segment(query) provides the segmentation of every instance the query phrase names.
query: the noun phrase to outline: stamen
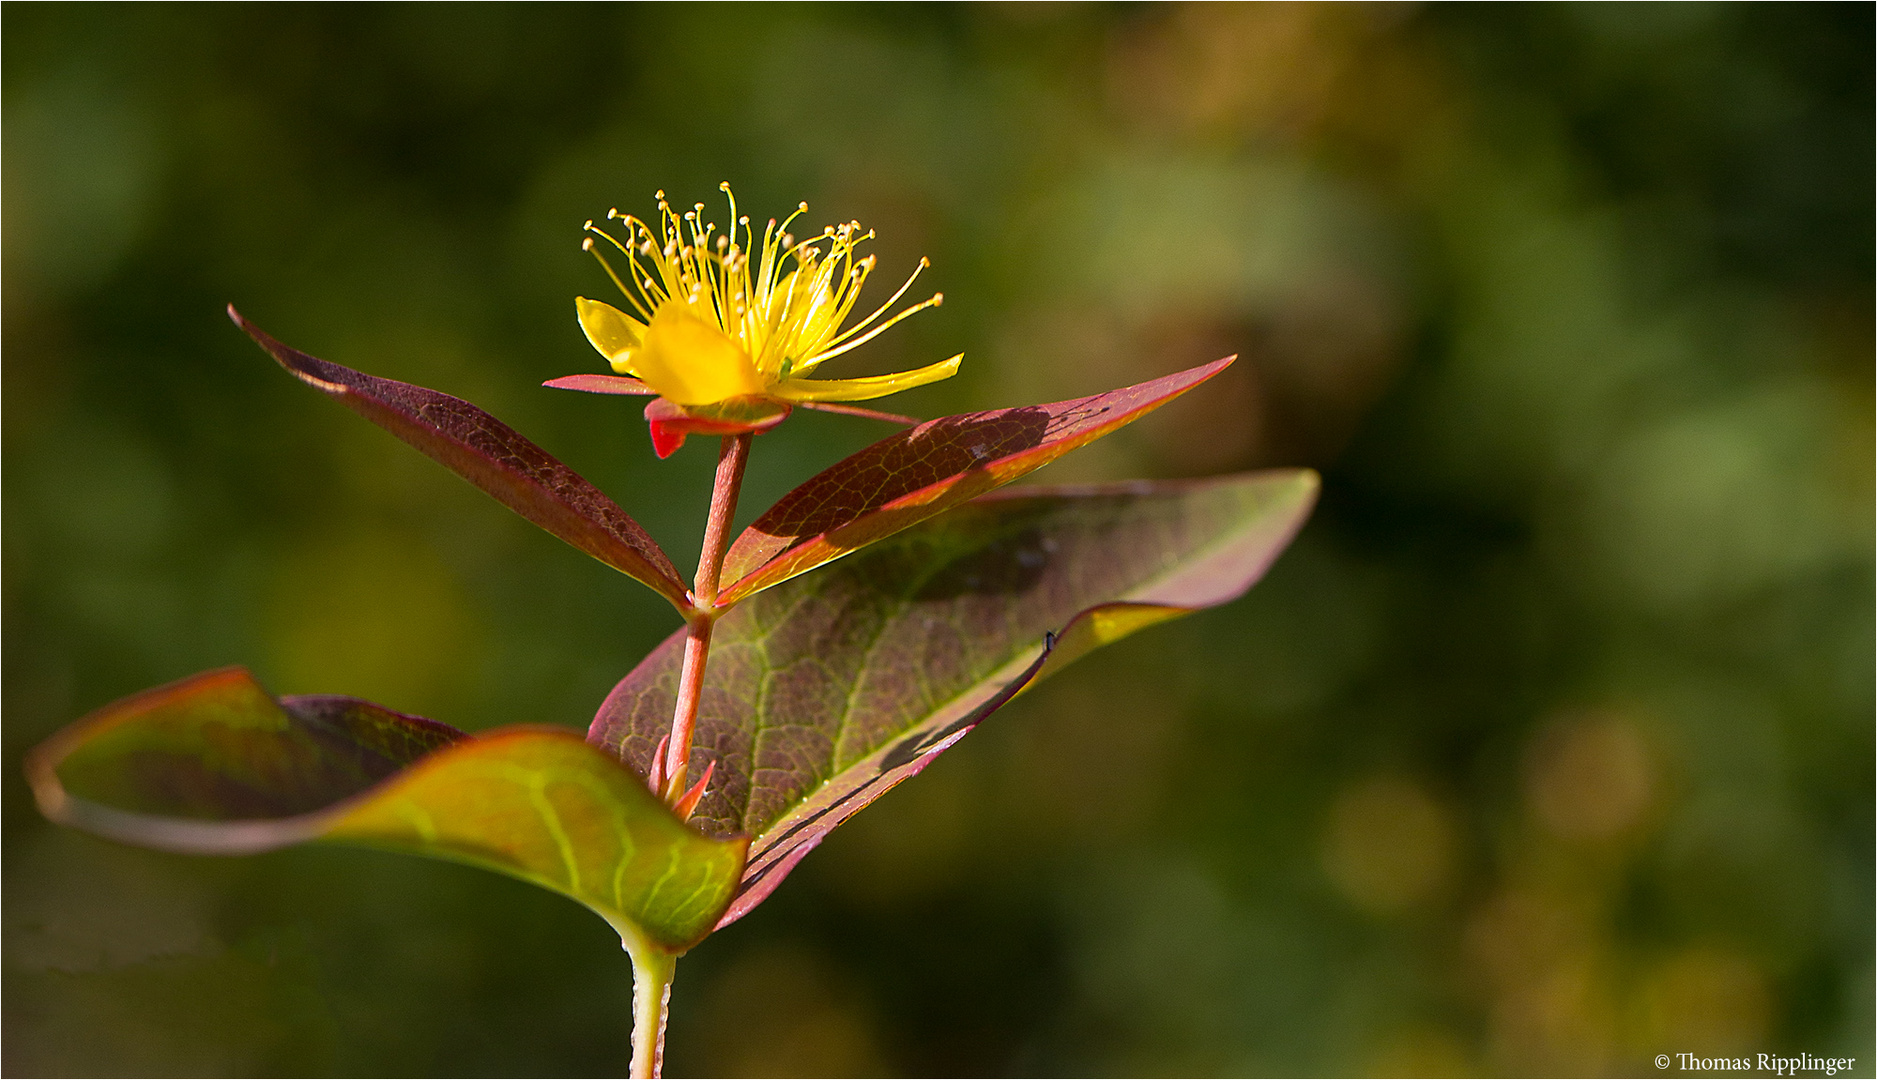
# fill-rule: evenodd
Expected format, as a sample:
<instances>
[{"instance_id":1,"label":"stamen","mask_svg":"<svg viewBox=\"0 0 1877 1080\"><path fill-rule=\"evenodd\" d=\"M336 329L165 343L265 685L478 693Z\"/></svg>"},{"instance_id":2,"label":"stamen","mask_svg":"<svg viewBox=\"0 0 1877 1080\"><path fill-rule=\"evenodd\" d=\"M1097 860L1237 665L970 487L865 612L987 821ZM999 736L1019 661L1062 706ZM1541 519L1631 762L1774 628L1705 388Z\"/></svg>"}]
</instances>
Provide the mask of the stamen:
<instances>
[{"instance_id":1,"label":"stamen","mask_svg":"<svg viewBox=\"0 0 1877 1080\"><path fill-rule=\"evenodd\" d=\"M867 333L835 348L829 349L810 358L808 364L816 364L849 351L869 341L900 321L923 309L940 306L943 301L943 293L938 293L927 300L903 310Z\"/></svg>"},{"instance_id":2,"label":"stamen","mask_svg":"<svg viewBox=\"0 0 1877 1080\"><path fill-rule=\"evenodd\" d=\"M790 223L798 216L807 211L808 205L805 201L798 204L798 208L781 222L779 229L785 241L785 246L792 239L787 230Z\"/></svg>"},{"instance_id":3,"label":"stamen","mask_svg":"<svg viewBox=\"0 0 1877 1080\"><path fill-rule=\"evenodd\" d=\"M583 240L583 249L593 255L600 263L608 276L626 299L649 320L649 315L632 294L604 256L594 244L591 235Z\"/></svg>"},{"instance_id":4,"label":"stamen","mask_svg":"<svg viewBox=\"0 0 1877 1080\"><path fill-rule=\"evenodd\" d=\"M862 321L827 342L831 346L838 345L849 337L862 331L882 315L907 292L922 271L930 266L929 260L922 257L912 273L897 291L878 309Z\"/></svg>"}]
</instances>

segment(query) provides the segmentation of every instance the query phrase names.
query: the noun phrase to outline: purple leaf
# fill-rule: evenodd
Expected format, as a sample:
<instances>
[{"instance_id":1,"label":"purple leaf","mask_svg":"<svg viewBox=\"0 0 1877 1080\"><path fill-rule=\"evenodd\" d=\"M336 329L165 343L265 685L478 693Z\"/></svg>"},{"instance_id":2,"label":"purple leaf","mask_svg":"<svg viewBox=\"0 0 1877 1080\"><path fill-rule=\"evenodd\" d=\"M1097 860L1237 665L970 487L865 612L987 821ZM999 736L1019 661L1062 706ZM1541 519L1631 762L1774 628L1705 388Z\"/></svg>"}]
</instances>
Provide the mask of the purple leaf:
<instances>
[{"instance_id":1,"label":"purple leaf","mask_svg":"<svg viewBox=\"0 0 1877 1080\"><path fill-rule=\"evenodd\" d=\"M373 376L293 350L248 323L231 305L228 315L285 368L302 381L336 399L444 465L545 530L659 592L683 613L689 610L688 590L668 557L643 528L597 488L535 444L480 409L460 399L425 388Z\"/></svg>"},{"instance_id":2,"label":"purple leaf","mask_svg":"<svg viewBox=\"0 0 1877 1080\"><path fill-rule=\"evenodd\" d=\"M691 823L716 835L753 835L741 892L724 917L726 924L751 909L834 827L947 748L1024 683L1144 626L1235 598L1258 579L1308 515L1319 483L1311 471L1285 470L1195 481L1021 490L981 498L822 570L746 600L716 625L689 769L696 776L715 762L717 775ZM683 633L670 637L616 687L597 714L587 737L643 773L671 720ZM1053 654L1042 656L1046 633L1061 632Z\"/></svg>"}]
</instances>

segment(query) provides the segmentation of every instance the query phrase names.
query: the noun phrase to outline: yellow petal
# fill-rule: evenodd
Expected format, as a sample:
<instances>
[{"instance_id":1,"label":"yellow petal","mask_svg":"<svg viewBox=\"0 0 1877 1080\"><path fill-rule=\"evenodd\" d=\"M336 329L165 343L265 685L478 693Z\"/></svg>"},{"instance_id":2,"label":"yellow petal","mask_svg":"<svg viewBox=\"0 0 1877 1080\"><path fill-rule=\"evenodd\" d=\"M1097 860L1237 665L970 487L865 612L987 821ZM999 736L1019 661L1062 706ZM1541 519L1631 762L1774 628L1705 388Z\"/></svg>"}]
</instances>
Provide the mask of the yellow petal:
<instances>
[{"instance_id":1,"label":"yellow petal","mask_svg":"<svg viewBox=\"0 0 1877 1080\"><path fill-rule=\"evenodd\" d=\"M948 378L957 372L962 358L962 354L947 360L910 371L889 375L837 380L790 379L779 384L770 391L771 395L784 400L808 402L836 402L865 400L884 396Z\"/></svg>"},{"instance_id":2,"label":"yellow petal","mask_svg":"<svg viewBox=\"0 0 1877 1080\"><path fill-rule=\"evenodd\" d=\"M680 405L705 405L740 396L763 394L765 385L745 352L732 337L688 311L681 303L668 302L658 307L631 359L636 374L663 397Z\"/></svg>"},{"instance_id":3,"label":"yellow petal","mask_svg":"<svg viewBox=\"0 0 1877 1080\"><path fill-rule=\"evenodd\" d=\"M576 304L579 322L589 341L609 362L617 373L631 375L636 374L630 355L631 351L639 347L645 331L644 325L618 309L602 302L576 297Z\"/></svg>"}]
</instances>

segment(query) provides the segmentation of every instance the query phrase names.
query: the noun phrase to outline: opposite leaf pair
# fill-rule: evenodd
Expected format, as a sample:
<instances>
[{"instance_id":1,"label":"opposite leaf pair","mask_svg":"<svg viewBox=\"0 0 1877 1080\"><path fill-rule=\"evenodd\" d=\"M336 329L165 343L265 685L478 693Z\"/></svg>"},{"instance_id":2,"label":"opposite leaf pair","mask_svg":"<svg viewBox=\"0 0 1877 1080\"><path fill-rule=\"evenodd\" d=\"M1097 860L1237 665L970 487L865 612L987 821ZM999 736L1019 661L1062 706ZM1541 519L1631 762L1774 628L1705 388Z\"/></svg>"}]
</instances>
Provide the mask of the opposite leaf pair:
<instances>
[{"instance_id":1,"label":"opposite leaf pair","mask_svg":"<svg viewBox=\"0 0 1877 1080\"><path fill-rule=\"evenodd\" d=\"M209 673L111 705L50 740L34 754L29 771L48 816L126 841L185 852L250 852L316 838L402 848L481 864L565 893L601 913L627 938L678 951L755 906L832 827L928 762L1033 677L1138 627L1237 596L1259 576L1310 508L1314 474L1290 471L1180 483L1000 493L915 529L911 527L1123 424L1217 372L1222 363L1079 401L946 418L888 438L824 471L765 513L731 546L724 602L744 599L872 542L872 548L730 612L721 619L692 753L693 775L717 771L688 831L643 786L669 718L684 637L681 630L629 674L601 706L584 745L562 730L510 730L477 738L348 697L270 699L241 671ZM657 590L685 612L690 598L667 557L623 510L552 456L472 405L440 393L359 373L287 348L234 316L284 367L436 458L542 527ZM1063 633L1045 665L1044 634Z\"/></svg>"}]
</instances>

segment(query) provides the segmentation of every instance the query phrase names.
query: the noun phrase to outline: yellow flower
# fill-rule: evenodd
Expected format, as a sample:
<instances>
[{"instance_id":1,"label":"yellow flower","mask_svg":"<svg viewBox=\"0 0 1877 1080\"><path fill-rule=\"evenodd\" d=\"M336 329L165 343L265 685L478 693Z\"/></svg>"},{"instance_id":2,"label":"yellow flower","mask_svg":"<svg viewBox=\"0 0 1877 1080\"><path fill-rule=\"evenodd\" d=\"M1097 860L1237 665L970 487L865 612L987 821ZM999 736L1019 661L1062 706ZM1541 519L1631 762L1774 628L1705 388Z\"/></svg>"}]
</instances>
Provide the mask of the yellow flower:
<instances>
[{"instance_id":1,"label":"yellow flower","mask_svg":"<svg viewBox=\"0 0 1877 1080\"><path fill-rule=\"evenodd\" d=\"M753 234L747 217L739 217L727 182L731 226L725 234L702 220L703 203L679 217L658 192L659 230L615 210L607 215L624 223L623 241L588 221L586 228L625 256L629 284L588 237L583 246L596 255L627 299L631 313L596 300L576 297L579 321L589 340L619 374L632 376L674 405L708 414L727 403L765 401L787 405L868 400L946 378L956 373L962 356L894 375L835 380L808 379L817 366L860 345L914 312L943 303L941 293L881 320L928 264L925 259L887 303L851 327L842 329L876 260L857 255L856 247L874 236L852 221L798 242L786 229L806 204L781 223L768 222L758 256L752 259Z\"/></svg>"}]
</instances>

